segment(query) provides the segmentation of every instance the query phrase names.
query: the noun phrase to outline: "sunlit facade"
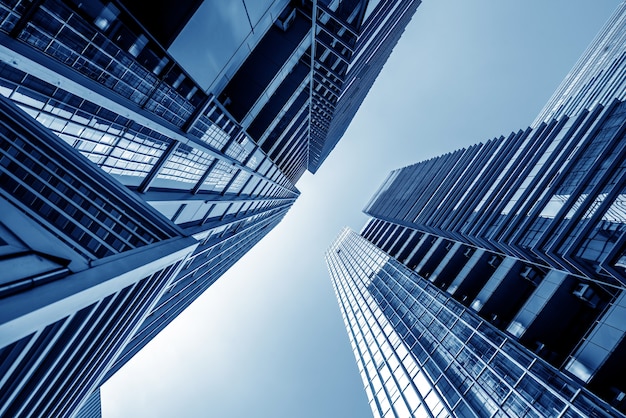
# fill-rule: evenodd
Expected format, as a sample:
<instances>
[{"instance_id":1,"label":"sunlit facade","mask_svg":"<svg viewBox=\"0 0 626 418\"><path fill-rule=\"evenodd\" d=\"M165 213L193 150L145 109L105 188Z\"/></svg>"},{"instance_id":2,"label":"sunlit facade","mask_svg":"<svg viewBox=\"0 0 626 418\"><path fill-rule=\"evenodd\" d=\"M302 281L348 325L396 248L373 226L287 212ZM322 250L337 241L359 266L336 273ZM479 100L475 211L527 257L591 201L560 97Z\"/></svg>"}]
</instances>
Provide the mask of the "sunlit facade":
<instances>
[{"instance_id":1,"label":"sunlit facade","mask_svg":"<svg viewBox=\"0 0 626 418\"><path fill-rule=\"evenodd\" d=\"M1 125L0 130L0 203L2 207L0 229L1 268L0 305L0 416L68 416L97 387L104 374L159 300L166 295L168 287L181 271L184 263L198 248L198 241L140 200L132 192L71 148L63 141L5 98L0 98Z\"/></svg>"},{"instance_id":2,"label":"sunlit facade","mask_svg":"<svg viewBox=\"0 0 626 418\"><path fill-rule=\"evenodd\" d=\"M622 3L535 121L531 127L393 171L363 210L371 218L359 234L345 230L327 253L327 261L374 416L622 416L626 409L626 242L626 79L626 3Z\"/></svg>"},{"instance_id":3,"label":"sunlit facade","mask_svg":"<svg viewBox=\"0 0 626 418\"><path fill-rule=\"evenodd\" d=\"M623 415L585 389L581 383L561 373L518 343L515 338L502 331L454 298L353 231L345 229L328 251L326 259L352 347L374 417L484 417L499 416L522 417L617 417Z\"/></svg>"},{"instance_id":4,"label":"sunlit facade","mask_svg":"<svg viewBox=\"0 0 626 418\"><path fill-rule=\"evenodd\" d=\"M142 2L119 0L1 0L0 5L0 231L0 269L6 273L0 280L0 416L74 416L84 402L86 416L98 416L97 388L130 359L277 224L300 195L295 184L306 169L315 172L342 135L420 1L301 1L276 0L212 1L182 0L167 6L162 1L147 9Z\"/></svg>"}]
</instances>

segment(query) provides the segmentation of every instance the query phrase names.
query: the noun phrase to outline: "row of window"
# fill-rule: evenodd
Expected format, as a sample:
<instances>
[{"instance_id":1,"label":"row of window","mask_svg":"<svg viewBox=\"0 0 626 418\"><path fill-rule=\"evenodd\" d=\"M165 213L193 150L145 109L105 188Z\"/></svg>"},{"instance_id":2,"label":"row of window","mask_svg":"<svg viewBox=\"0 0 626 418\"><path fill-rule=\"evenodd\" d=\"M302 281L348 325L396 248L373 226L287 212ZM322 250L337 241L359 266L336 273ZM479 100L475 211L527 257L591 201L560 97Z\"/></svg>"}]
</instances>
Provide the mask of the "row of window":
<instances>
[{"instance_id":1,"label":"row of window","mask_svg":"<svg viewBox=\"0 0 626 418\"><path fill-rule=\"evenodd\" d=\"M566 417L593 414L608 416L603 407L584 393L577 397L576 385L559 376L559 372L531 357L514 343L467 311L456 302L423 280L412 276L405 267L392 260L383 267L371 261L372 249L353 238L344 239L327 257L335 283L341 277L341 286L336 283L338 297L344 311L346 325L351 332L370 328L381 321L381 315L353 312L359 307L370 306L383 312L383 321L388 321L427 373L430 379L448 400L451 408L462 398L480 415L490 416L504 410L516 416L552 416L564 412ZM357 357L364 355L378 338L366 334L351 338ZM370 364L364 364L362 370L369 370L364 380L372 378L371 372L379 369L380 355ZM375 269L368 274L372 278L356 285L365 275L362 265ZM576 404L577 410L565 407Z\"/></svg>"},{"instance_id":2,"label":"row of window","mask_svg":"<svg viewBox=\"0 0 626 418\"><path fill-rule=\"evenodd\" d=\"M152 227L152 222L133 210L119 197L114 196L113 191L94 181L85 181L85 174L78 167L61 165L64 158L52 148L20 130L16 130L3 124L0 128L0 145L2 150L0 164L4 171L2 187L11 198L20 202L27 210L32 211L56 229L56 234L81 253L98 258L144 245L169 237L165 232Z\"/></svg>"}]
</instances>

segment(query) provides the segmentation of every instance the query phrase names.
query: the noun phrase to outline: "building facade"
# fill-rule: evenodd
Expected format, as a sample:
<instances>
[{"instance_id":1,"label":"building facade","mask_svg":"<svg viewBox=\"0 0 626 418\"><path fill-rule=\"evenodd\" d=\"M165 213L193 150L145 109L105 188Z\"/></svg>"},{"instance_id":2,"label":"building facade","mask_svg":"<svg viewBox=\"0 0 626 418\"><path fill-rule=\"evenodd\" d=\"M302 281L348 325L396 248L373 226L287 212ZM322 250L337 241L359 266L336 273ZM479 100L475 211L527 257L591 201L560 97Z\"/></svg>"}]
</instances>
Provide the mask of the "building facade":
<instances>
[{"instance_id":1,"label":"building facade","mask_svg":"<svg viewBox=\"0 0 626 418\"><path fill-rule=\"evenodd\" d=\"M192 1L156 2L149 14L134 1L6 0L0 1L0 216L0 267L5 273L0 281L0 416L73 416L85 402L88 414L97 414L97 389L264 236L280 222L299 195L295 184L305 170L316 171L336 144L420 1L300 1L276 0L229 2Z\"/></svg>"},{"instance_id":2,"label":"building facade","mask_svg":"<svg viewBox=\"0 0 626 418\"><path fill-rule=\"evenodd\" d=\"M345 230L327 253L327 261L374 416L421 416L427 411L433 416L618 416L626 412L626 294L626 213L624 209L626 145L626 3L622 3L530 128L393 171L363 211L372 217L359 234Z\"/></svg>"},{"instance_id":3,"label":"building facade","mask_svg":"<svg viewBox=\"0 0 626 418\"><path fill-rule=\"evenodd\" d=\"M355 232L345 229L327 252L327 262L371 409L375 417L490 417L495 416L528 417L564 416L571 417L622 417L620 412L596 396L577 380L561 372L519 343L515 337L500 330L492 323L428 280L424 278Z\"/></svg>"}]
</instances>

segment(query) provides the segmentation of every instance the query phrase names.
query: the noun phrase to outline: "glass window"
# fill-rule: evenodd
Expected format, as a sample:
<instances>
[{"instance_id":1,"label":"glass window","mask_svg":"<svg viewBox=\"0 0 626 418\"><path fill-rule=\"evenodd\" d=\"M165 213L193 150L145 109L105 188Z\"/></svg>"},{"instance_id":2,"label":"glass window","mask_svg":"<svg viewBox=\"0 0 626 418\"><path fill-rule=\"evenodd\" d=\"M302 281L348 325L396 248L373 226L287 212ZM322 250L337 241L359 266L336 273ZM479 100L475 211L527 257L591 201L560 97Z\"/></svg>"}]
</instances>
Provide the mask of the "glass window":
<instances>
[{"instance_id":1,"label":"glass window","mask_svg":"<svg viewBox=\"0 0 626 418\"><path fill-rule=\"evenodd\" d=\"M522 374L522 370L510 360L500 352L497 352L493 359L491 360L490 365L494 371L512 386L518 381Z\"/></svg>"},{"instance_id":2,"label":"glass window","mask_svg":"<svg viewBox=\"0 0 626 418\"><path fill-rule=\"evenodd\" d=\"M532 403L539 410L548 416L556 416L564 409L565 404L530 376L526 375L522 379L516 389L525 399Z\"/></svg>"}]
</instances>

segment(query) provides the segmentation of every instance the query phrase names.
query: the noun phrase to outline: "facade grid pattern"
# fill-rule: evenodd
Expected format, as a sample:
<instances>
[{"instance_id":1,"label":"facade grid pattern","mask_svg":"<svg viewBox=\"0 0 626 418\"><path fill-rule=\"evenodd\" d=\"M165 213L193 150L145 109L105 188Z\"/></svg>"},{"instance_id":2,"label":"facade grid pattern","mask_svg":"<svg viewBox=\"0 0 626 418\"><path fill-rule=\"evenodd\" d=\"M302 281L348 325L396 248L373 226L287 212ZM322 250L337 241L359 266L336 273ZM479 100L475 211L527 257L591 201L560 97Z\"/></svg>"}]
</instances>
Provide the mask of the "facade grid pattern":
<instances>
[{"instance_id":1,"label":"facade grid pattern","mask_svg":"<svg viewBox=\"0 0 626 418\"><path fill-rule=\"evenodd\" d=\"M150 10L180 16L179 6L190 10L175 29L155 27L154 17L127 0L0 0L0 111L3 115L0 143L0 268L11 273L0 280L0 415L69 417L78 414L97 415L98 388L282 220L299 195L295 183L306 169L315 172L331 150L316 152L325 143L336 144L342 133L326 138L337 104L353 113L340 118L345 127L365 96L353 96L340 104L344 75L353 80L368 74L367 91L419 2L385 0L368 12L367 0L338 0L330 2L272 0L264 3L267 11L250 28L238 44L248 47L223 51L222 69L208 77L172 46L185 35L187 21L200 6L211 8L211 15L220 16L221 3L195 1ZM381 51L371 74L355 60L370 59L366 53L352 59L354 48L363 44L362 31L371 50ZM231 30L231 21L211 24L216 33ZM202 55L213 56L213 46L203 43ZM363 69L359 74L347 73L350 66Z\"/></svg>"},{"instance_id":2,"label":"facade grid pattern","mask_svg":"<svg viewBox=\"0 0 626 418\"><path fill-rule=\"evenodd\" d=\"M536 416L601 417L622 416L575 382L527 351L511 338L418 275L354 232L344 229L326 255L331 276L374 415L383 417L428 416L490 417L495 416Z\"/></svg>"},{"instance_id":3,"label":"facade grid pattern","mask_svg":"<svg viewBox=\"0 0 626 418\"><path fill-rule=\"evenodd\" d=\"M326 253L327 263L374 416L563 416L622 417L626 410L626 214L623 209L626 178L626 71L626 2L623 1L531 126L498 138L392 171L363 211L371 217L359 235L346 229ZM441 403L426 399L436 392ZM421 396L413 394L417 384ZM425 405L425 413L416 409Z\"/></svg>"}]
</instances>

